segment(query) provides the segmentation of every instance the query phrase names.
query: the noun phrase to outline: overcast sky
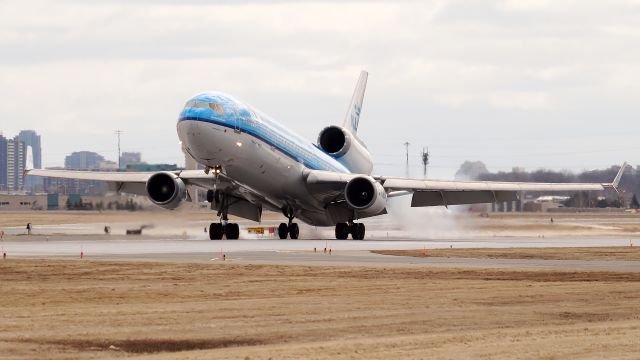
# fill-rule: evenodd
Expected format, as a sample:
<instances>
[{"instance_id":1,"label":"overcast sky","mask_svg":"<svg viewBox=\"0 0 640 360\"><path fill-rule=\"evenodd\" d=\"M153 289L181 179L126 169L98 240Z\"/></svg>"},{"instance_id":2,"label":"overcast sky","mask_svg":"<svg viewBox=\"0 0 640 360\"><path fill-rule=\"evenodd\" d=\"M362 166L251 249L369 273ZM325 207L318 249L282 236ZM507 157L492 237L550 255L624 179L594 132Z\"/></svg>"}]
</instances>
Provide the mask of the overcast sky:
<instances>
[{"instance_id":1,"label":"overcast sky","mask_svg":"<svg viewBox=\"0 0 640 360\"><path fill-rule=\"evenodd\" d=\"M521 167L579 170L606 167L629 159L634 165L640 162L640 1L369 1L164 1L0 0L0 128L5 136L14 136L20 129L34 129L42 135L44 166L60 166L71 151L91 150L117 160L115 129L123 130L122 151L141 151L145 161L184 164L175 129L178 114L187 97L204 90L220 90L244 100L313 141L324 126L341 123L361 68L370 72L360 125L360 135L373 153L377 174L404 175L404 141L410 142L411 174L420 176L419 151L426 145L431 151L430 177L451 178L463 160L483 160L492 171Z\"/></svg>"}]
</instances>

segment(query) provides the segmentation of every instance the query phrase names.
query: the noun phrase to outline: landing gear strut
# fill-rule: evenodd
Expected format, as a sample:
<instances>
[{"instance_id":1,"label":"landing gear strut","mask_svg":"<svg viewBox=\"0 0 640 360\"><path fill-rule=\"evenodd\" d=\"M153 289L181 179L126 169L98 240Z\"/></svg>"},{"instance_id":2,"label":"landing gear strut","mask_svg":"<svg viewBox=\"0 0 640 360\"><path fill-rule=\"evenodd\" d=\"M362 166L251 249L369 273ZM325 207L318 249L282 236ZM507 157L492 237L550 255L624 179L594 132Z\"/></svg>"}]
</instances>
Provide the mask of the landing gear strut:
<instances>
[{"instance_id":1,"label":"landing gear strut","mask_svg":"<svg viewBox=\"0 0 640 360\"><path fill-rule=\"evenodd\" d=\"M294 217L293 214L293 210L289 208L290 209L283 210L283 212L289 219L288 223L281 223L278 228L278 234L280 239L286 239L288 234L291 239L299 239L299 228L298 224L293 222Z\"/></svg>"},{"instance_id":2,"label":"landing gear strut","mask_svg":"<svg viewBox=\"0 0 640 360\"><path fill-rule=\"evenodd\" d=\"M365 237L365 225L361 223L355 223L351 221L348 223L340 223L336 224L335 231L335 235L336 239L341 240L346 240L351 233L353 240L363 240Z\"/></svg>"},{"instance_id":3,"label":"landing gear strut","mask_svg":"<svg viewBox=\"0 0 640 360\"><path fill-rule=\"evenodd\" d=\"M221 240L225 235L228 240L235 240L239 238L239 225L236 223L228 223L228 211L229 205L227 196L216 191L215 194L211 189L207 193L207 200L213 204L215 199L216 202L220 201L221 203L220 210L217 212L221 219L219 223L211 223L209 227L209 236L210 240Z\"/></svg>"}]
</instances>

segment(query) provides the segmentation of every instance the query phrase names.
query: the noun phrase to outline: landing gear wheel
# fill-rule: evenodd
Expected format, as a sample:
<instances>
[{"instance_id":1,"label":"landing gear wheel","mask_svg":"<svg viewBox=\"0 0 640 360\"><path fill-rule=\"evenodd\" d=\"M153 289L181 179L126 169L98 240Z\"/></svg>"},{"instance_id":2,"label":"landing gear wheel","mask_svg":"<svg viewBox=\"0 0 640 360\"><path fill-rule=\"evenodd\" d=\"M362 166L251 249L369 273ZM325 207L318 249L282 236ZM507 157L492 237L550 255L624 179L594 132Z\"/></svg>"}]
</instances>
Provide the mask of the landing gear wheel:
<instances>
[{"instance_id":1,"label":"landing gear wheel","mask_svg":"<svg viewBox=\"0 0 640 360\"><path fill-rule=\"evenodd\" d=\"M225 233L228 240L235 240L239 239L239 225L235 223L228 223L225 227Z\"/></svg>"},{"instance_id":2,"label":"landing gear wheel","mask_svg":"<svg viewBox=\"0 0 640 360\"><path fill-rule=\"evenodd\" d=\"M341 240L345 240L348 238L349 234L349 227L347 223L337 223L335 229L335 235L336 239Z\"/></svg>"},{"instance_id":3,"label":"landing gear wheel","mask_svg":"<svg viewBox=\"0 0 640 360\"><path fill-rule=\"evenodd\" d=\"M298 239L299 235L299 227L297 223L292 223L289 227L289 234L291 239Z\"/></svg>"},{"instance_id":4,"label":"landing gear wheel","mask_svg":"<svg viewBox=\"0 0 640 360\"><path fill-rule=\"evenodd\" d=\"M211 223L209 227L209 234L210 240L221 240L223 236L223 228L222 224L218 223Z\"/></svg>"},{"instance_id":5,"label":"landing gear wheel","mask_svg":"<svg viewBox=\"0 0 640 360\"><path fill-rule=\"evenodd\" d=\"M361 223L353 223L350 228L353 240L363 240L365 236L365 225Z\"/></svg>"},{"instance_id":6,"label":"landing gear wheel","mask_svg":"<svg viewBox=\"0 0 640 360\"><path fill-rule=\"evenodd\" d=\"M281 240L282 239L286 239L289 231L289 228L287 224L285 223L281 223L278 228L278 234Z\"/></svg>"}]
</instances>

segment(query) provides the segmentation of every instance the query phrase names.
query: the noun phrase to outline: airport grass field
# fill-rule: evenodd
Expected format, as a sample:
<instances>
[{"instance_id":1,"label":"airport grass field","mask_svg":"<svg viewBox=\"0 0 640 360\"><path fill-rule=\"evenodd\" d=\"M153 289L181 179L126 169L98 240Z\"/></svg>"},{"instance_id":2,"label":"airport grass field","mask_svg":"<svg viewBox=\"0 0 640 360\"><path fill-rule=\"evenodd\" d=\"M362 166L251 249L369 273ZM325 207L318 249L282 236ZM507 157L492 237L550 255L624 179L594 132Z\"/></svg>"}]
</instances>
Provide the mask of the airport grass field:
<instances>
[{"instance_id":1,"label":"airport grass field","mask_svg":"<svg viewBox=\"0 0 640 360\"><path fill-rule=\"evenodd\" d=\"M551 269L497 268L458 268L425 264L408 266L317 265L312 266L251 264L230 261L190 260L189 254L179 260L162 261L152 253L142 260L69 256L22 257L12 254L0 262L0 359L98 359L121 358L150 359L393 359L397 358L578 359L638 359L640 352L640 270L640 252L637 229L640 225L638 215L572 215L557 216L552 224L546 215L492 215L489 219L469 214L456 222L468 233L497 234L516 244L524 235L531 239L578 236L635 243L635 246L532 248L457 248L427 249L428 257L554 261L566 260L624 262L626 271L583 271L569 266ZM179 234L187 220L205 221L211 217L210 213L27 212L2 214L0 228L21 227L25 219L37 224L95 224L98 232L103 223L122 229L133 224L172 222L166 228ZM42 234L31 236L13 234L3 246L24 242L35 247L45 243ZM426 254L420 250L383 250L376 253L406 258L406 264ZM86 236L82 233L52 241L56 247ZM125 247L130 237L116 236L113 246ZM164 242L150 235L147 242L164 246ZM74 227L47 228L56 233ZM210 240L188 240L211 245ZM269 214L270 221L278 221L276 214ZM93 235L93 242L107 241ZM288 252L290 257L304 253Z\"/></svg>"},{"instance_id":2,"label":"airport grass field","mask_svg":"<svg viewBox=\"0 0 640 360\"><path fill-rule=\"evenodd\" d=\"M7 260L0 263L0 306L3 310L0 325L0 353L3 359L45 358L52 359L84 359L124 357L158 359L251 359L312 358L335 359L365 358L372 359L405 358L489 358L574 359L597 358L637 359L640 349L640 273L627 273L434 269L388 269L281 266L245 266L226 264L144 263L68 260Z\"/></svg>"}]
</instances>

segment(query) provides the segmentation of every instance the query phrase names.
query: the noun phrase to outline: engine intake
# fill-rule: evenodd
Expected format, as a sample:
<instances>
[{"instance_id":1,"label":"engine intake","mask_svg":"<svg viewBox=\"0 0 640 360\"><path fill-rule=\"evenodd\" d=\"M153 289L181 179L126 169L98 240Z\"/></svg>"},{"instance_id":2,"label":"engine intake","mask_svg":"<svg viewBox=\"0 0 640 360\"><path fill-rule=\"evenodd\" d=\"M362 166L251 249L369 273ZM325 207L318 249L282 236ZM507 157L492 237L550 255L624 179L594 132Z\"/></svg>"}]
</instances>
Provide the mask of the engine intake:
<instances>
[{"instance_id":1,"label":"engine intake","mask_svg":"<svg viewBox=\"0 0 640 360\"><path fill-rule=\"evenodd\" d=\"M340 150L345 150L345 144L348 150L347 138L344 133L343 129L336 126L331 126L326 128L320 133L319 137L318 142L321 148L326 152L332 155L342 155Z\"/></svg>"},{"instance_id":2,"label":"engine intake","mask_svg":"<svg viewBox=\"0 0 640 360\"><path fill-rule=\"evenodd\" d=\"M175 174L168 172L161 172L154 174L147 180L146 187L147 194L150 200L155 204L166 209L175 209L185 197L186 187L183 181Z\"/></svg>"},{"instance_id":3,"label":"engine intake","mask_svg":"<svg viewBox=\"0 0 640 360\"><path fill-rule=\"evenodd\" d=\"M381 184L371 178L365 177L356 177L348 182L345 188L344 194L347 204L354 209L370 215L379 214L385 209L387 196Z\"/></svg>"},{"instance_id":4,"label":"engine intake","mask_svg":"<svg viewBox=\"0 0 640 360\"><path fill-rule=\"evenodd\" d=\"M318 146L324 151L342 164L353 173L370 174L373 168L371 157L366 147L349 131L341 127L335 126L329 126L322 130L318 137Z\"/></svg>"}]
</instances>

